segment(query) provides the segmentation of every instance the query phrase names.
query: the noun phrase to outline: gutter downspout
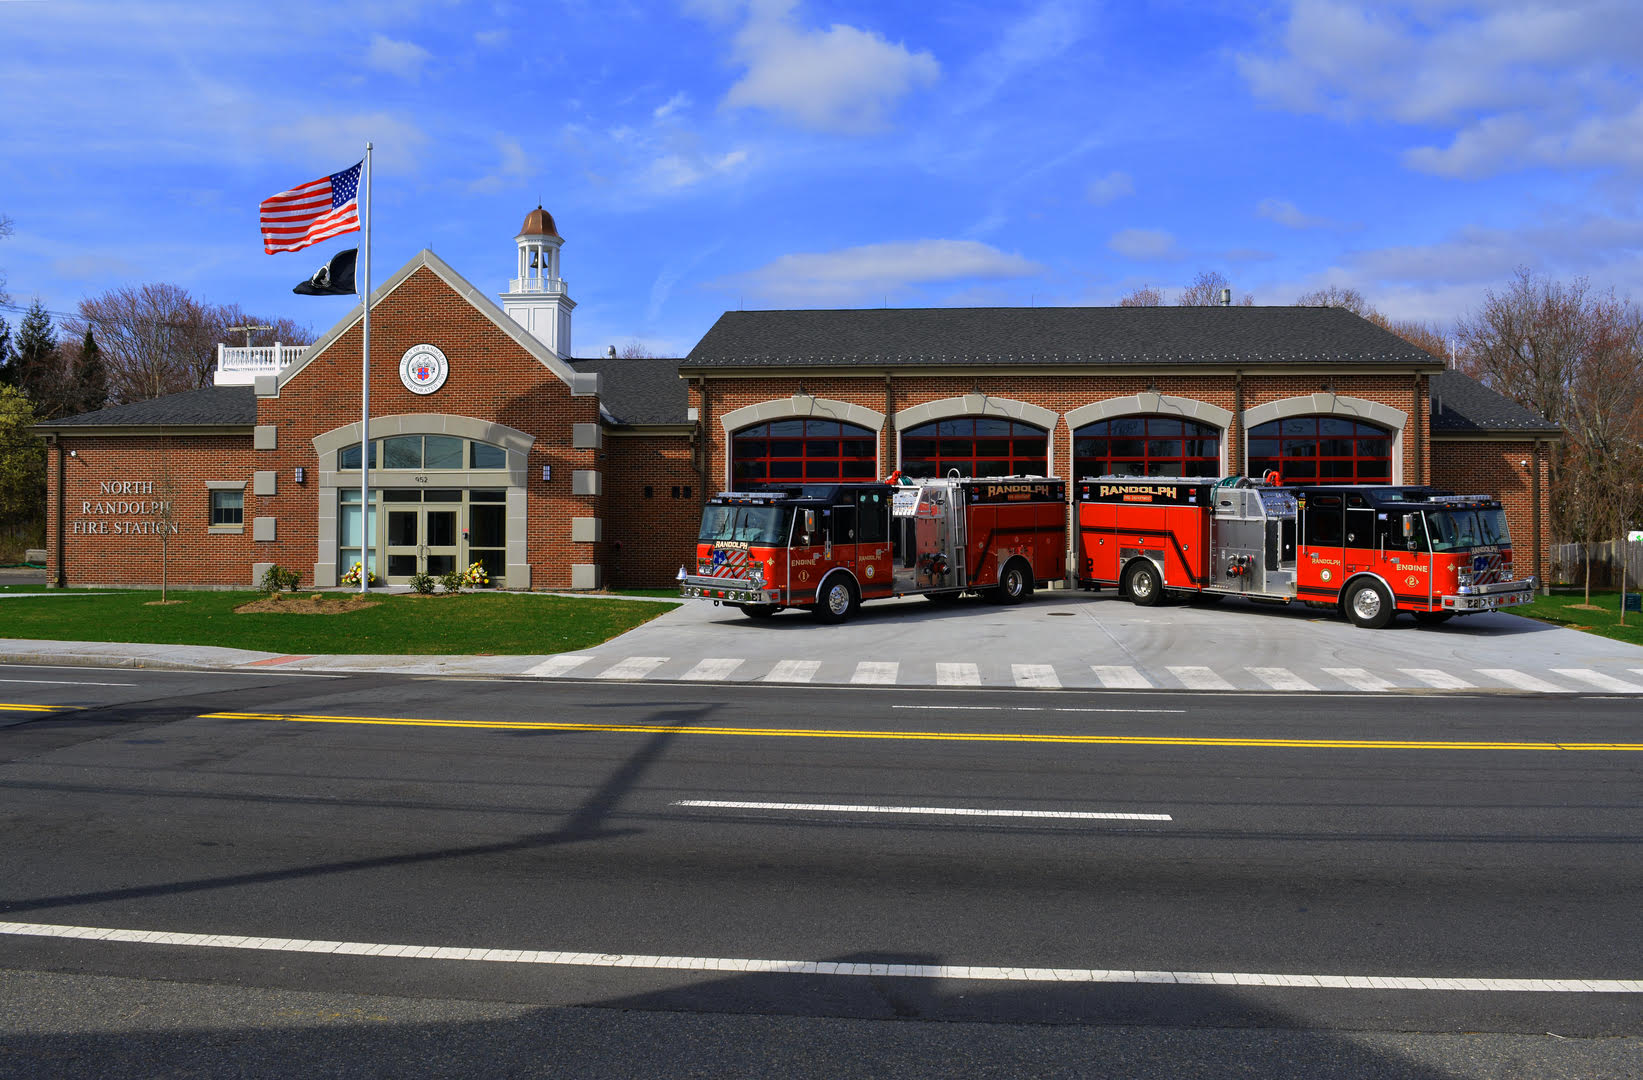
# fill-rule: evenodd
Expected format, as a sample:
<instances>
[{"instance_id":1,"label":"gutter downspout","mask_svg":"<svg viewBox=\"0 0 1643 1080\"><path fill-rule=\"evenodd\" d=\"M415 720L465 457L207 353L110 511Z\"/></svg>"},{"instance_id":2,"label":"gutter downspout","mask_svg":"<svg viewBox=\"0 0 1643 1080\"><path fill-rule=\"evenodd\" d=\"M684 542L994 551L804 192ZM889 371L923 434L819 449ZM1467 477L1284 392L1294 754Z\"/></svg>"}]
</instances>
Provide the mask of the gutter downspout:
<instances>
[{"instance_id":1,"label":"gutter downspout","mask_svg":"<svg viewBox=\"0 0 1643 1080\"><path fill-rule=\"evenodd\" d=\"M1545 579L1542 563L1542 510L1540 477L1543 442L1537 438L1534 443L1534 453L1531 460L1532 468L1531 486L1533 509L1533 536L1535 577L1541 588L1542 596L1549 596L1549 584Z\"/></svg>"},{"instance_id":2,"label":"gutter downspout","mask_svg":"<svg viewBox=\"0 0 1643 1080\"><path fill-rule=\"evenodd\" d=\"M1244 475L1247 465L1247 456L1243 450L1247 441L1244 417L1244 396L1243 373L1241 369L1235 371L1234 394L1234 429L1228 433L1232 443L1229 449L1228 470L1229 475L1236 476Z\"/></svg>"},{"instance_id":3,"label":"gutter downspout","mask_svg":"<svg viewBox=\"0 0 1643 1080\"><path fill-rule=\"evenodd\" d=\"M1422 443L1422 413L1421 374L1415 373L1414 380L1412 417L1413 423L1413 435L1415 463L1415 485L1424 484L1426 472Z\"/></svg>"},{"instance_id":4,"label":"gutter downspout","mask_svg":"<svg viewBox=\"0 0 1643 1080\"><path fill-rule=\"evenodd\" d=\"M709 473L711 466L710 421L709 399L706 376L697 376L696 381L701 403L698 424L698 432L700 441L698 449L698 473L702 500L710 497Z\"/></svg>"},{"instance_id":5,"label":"gutter downspout","mask_svg":"<svg viewBox=\"0 0 1643 1080\"><path fill-rule=\"evenodd\" d=\"M66 448L60 438L54 435L52 439L57 457L57 479L55 588L66 588L66 573L64 565L66 546L64 534L66 497L65 490L66 468Z\"/></svg>"},{"instance_id":6,"label":"gutter downspout","mask_svg":"<svg viewBox=\"0 0 1643 1080\"><path fill-rule=\"evenodd\" d=\"M885 441L884 462L881 472L881 476L888 477L895 469L896 431L894 415L892 376L888 370L884 372L885 394Z\"/></svg>"}]
</instances>

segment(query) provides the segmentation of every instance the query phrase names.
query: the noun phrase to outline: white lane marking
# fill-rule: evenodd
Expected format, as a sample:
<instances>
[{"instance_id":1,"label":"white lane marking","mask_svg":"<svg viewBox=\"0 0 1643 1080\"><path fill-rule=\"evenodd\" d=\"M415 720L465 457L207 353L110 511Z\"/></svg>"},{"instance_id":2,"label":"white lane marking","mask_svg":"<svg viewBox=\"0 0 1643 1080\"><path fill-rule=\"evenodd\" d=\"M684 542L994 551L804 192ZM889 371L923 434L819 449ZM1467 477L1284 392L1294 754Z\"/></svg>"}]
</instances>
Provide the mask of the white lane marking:
<instances>
[{"instance_id":1,"label":"white lane marking","mask_svg":"<svg viewBox=\"0 0 1643 1080\"><path fill-rule=\"evenodd\" d=\"M642 679L666 661L669 657L639 656L625 659L598 674L595 678L617 680L633 680Z\"/></svg>"},{"instance_id":2,"label":"white lane marking","mask_svg":"<svg viewBox=\"0 0 1643 1080\"><path fill-rule=\"evenodd\" d=\"M860 661L850 681L854 684L895 684L900 663L891 661Z\"/></svg>"},{"instance_id":3,"label":"white lane marking","mask_svg":"<svg viewBox=\"0 0 1643 1080\"><path fill-rule=\"evenodd\" d=\"M1166 669L1183 684L1185 688L1195 690L1235 690L1233 685L1208 667L1200 666L1171 666Z\"/></svg>"},{"instance_id":4,"label":"white lane marking","mask_svg":"<svg viewBox=\"0 0 1643 1080\"><path fill-rule=\"evenodd\" d=\"M1479 674L1522 690L1544 693L1571 693L1572 691L1513 669L1476 669Z\"/></svg>"},{"instance_id":5,"label":"white lane marking","mask_svg":"<svg viewBox=\"0 0 1643 1080\"><path fill-rule=\"evenodd\" d=\"M811 681L819 669L821 662L814 660L783 660L778 662L761 681L768 682L782 682L807 683Z\"/></svg>"},{"instance_id":6,"label":"white lane marking","mask_svg":"<svg viewBox=\"0 0 1643 1080\"><path fill-rule=\"evenodd\" d=\"M723 681L745 662L740 658L706 658L697 663L693 668L682 676L682 681Z\"/></svg>"},{"instance_id":7,"label":"white lane marking","mask_svg":"<svg viewBox=\"0 0 1643 1080\"><path fill-rule=\"evenodd\" d=\"M1552 669L1554 673L1607 690L1626 693L1643 693L1643 685L1624 680L1590 669L1561 668Z\"/></svg>"},{"instance_id":8,"label":"white lane marking","mask_svg":"<svg viewBox=\"0 0 1643 1080\"><path fill-rule=\"evenodd\" d=\"M1476 689L1474 684L1443 671L1436 669L1400 669L1402 673L1407 675L1429 686L1440 689Z\"/></svg>"},{"instance_id":9,"label":"white lane marking","mask_svg":"<svg viewBox=\"0 0 1643 1080\"><path fill-rule=\"evenodd\" d=\"M971 663L936 663L937 684L944 686L977 686L981 683L978 665Z\"/></svg>"},{"instance_id":10,"label":"white lane marking","mask_svg":"<svg viewBox=\"0 0 1643 1080\"><path fill-rule=\"evenodd\" d=\"M1030 713L1048 712L1059 713L1167 714L1185 714L1187 709L1159 708L1123 708L1000 706L977 706L922 704L893 704L891 709L911 709L949 711L1025 712Z\"/></svg>"},{"instance_id":11,"label":"white lane marking","mask_svg":"<svg viewBox=\"0 0 1643 1080\"><path fill-rule=\"evenodd\" d=\"M1133 666L1113 666L1091 665L1093 672L1105 688L1130 689L1153 689L1152 683L1148 680Z\"/></svg>"},{"instance_id":12,"label":"white lane marking","mask_svg":"<svg viewBox=\"0 0 1643 1080\"><path fill-rule=\"evenodd\" d=\"M1248 667L1248 671L1274 690L1287 691L1317 691L1317 688L1288 669L1279 667Z\"/></svg>"},{"instance_id":13,"label":"white lane marking","mask_svg":"<svg viewBox=\"0 0 1643 1080\"><path fill-rule=\"evenodd\" d=\"M919 965L650 955L617 953L451 947L183 933L67 925L0 922L0 934L188 947L344 955L396 955L401 959L429 959L585 967L707 971L737 974L788 974L971 980L975 981L1116 984L1226 985L1310 989L1418 990L1448 992L1524 992L1584 994L1643 993L1643 979L1477 978L1237 972L1124 970L946 965Z\"/></svg>"},{"instance_id":14,"label":"white lane marking","mask_svg":"<svg viewBox=\"0 0 1643 1080\"><path fill-rule=\"evenodd\" d=\"M1061 684L1053 665L1039 664L1012 664L1012 676L1015 685L1020 688L1049 689L1061 688Z\"/></svg>"},{"instance_id":15,"label":"white lane marking","mask_svg":"<svg viewBox=\"0 0 1643 1080\"><path fill-rule=\"evenodd\" d=\"M139 684L124 682L102 682L71 680L8 679L0 679L0 683L55 685L99 686L110 687L131 687Z\"/></svg>"},{"instance_id":16,"label":"white lane marking","mask_svg":"<svg viewBox=\"0 0 1643 1080\"><path fill-rule=\"evenodd\" d=\"M1394 684L1361 668L1323 668L1325 673L1346 683L1356 689L1368 692L1382 692L1394 688Z\"/></svg>"},{"instance_id":17,"label":"white lane marking","mask_svg":"<svg viewBox=\"0 0 1643 1080\"><path fill-rule=\"evenodd\" d=\"M561 676L593 659L593 655L561 654L552 657L526 670L524 674L533 676L554 677Z\"/></svg>"},{"instance_id":18,"label":"white lane marking","mask_svg":"<svg viewBox=\"0 0 1643 1080\"><path fill-rule=\"evenodd\" d=\"M1171 815L1125 812L1095 812L935 807L903 807L844 804L813 804L711 800L680 800L671 805L683 807L850 813L984 817L1029 818L1091 820L1172 821Z\"/></svg>"}]
</instances>

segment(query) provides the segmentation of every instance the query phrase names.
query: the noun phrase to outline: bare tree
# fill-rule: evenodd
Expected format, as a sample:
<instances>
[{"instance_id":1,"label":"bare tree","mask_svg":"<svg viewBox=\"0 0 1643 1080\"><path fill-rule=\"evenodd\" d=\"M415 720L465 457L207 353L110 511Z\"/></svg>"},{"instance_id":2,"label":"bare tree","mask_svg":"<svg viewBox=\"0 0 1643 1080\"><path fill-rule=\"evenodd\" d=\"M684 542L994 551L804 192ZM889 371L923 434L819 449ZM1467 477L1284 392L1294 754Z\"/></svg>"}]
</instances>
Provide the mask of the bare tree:
<instances>
[{"instance_id":1,"label":"bare tree","mask_svg":"<svg viewBox=\"0 0 1643 1080\"><path fill-rule=\"evenodd\" d=\"M1220 306L1222 290L1230 290L1231 282L1223 275L1217 271L1200 271L1192 281L1177 298L1176 303L1181 306ZM1253 306L1253 295L1246 294L1235 302L1240 306Z\"/></svg>"},{"instance_id":2,"label":"bare tree","mask_svg":"<svg viewBox=\"0 0 1643 1080\"><path fill-rule=\"evenodd\" d=\"M1163 306L1163 295L1161 289L1148 285L1144 285L1134 289L1119 300L1119 307L1152 307Z\"/></svg>"},{"instance_id":3,"label":"bare tree","mask_svg":"<svg viewBox=\"0 0 1643 1080\"><path fill-rule=\"evenodd\" d=\"M13 220L8 215L0 214L0 239L12 235L14 228ZM6 290L7 280L4 270L0 270L0 304L10 304L10 297Z\"/></svg>"},{"instance_id":4,"label":"bare tree","mask_svg":"<svg viewBox=\"0 0 1643 1080\"><path fill-rule=\"evenodd\" d=\"M1303 294L1295 300L1295 306L1342 308L1365 318L1372 318L1379 314L1360 291L1354 288L1331 284L1324 288L1314 290Z\"/></svg>"},{"instance_id":5,"label":"bare tree","mask_svg":"<svg viewBox=\"0 0 1643 1080\"><path fill-rule=\"evenodd\" d=\"M654 358L655 354L636 340L628 342L620 351L619 356L624 359Z\"/></svg>"}]
</instances>

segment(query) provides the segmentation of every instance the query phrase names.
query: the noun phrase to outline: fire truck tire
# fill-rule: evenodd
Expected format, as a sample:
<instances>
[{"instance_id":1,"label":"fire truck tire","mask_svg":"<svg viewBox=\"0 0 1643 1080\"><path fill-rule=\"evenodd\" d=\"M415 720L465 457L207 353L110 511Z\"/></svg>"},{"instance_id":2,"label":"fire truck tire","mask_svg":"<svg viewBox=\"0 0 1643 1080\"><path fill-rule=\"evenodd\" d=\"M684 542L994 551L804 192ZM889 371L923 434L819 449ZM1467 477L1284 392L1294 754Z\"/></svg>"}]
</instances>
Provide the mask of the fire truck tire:
<instances>
[{"instance_id":1,"label":"fire truck tire","mask_svg":"<svg viewBox=\"0 0 1643 1080\"><path fill-rule=\"evenodd\" d=\"M1416 612L1412 614L1416 623L1420 625L1438 625L1446 622L1453 618L1454 613L1441 611L1437 612Z\"/></svg>"},{"instance_id":2,"label":"fire truck tire","mask_svg":"<svg viewBox=\"0 0 1643 1080\"><path fill-rule=\"evenodd\" d=\"M998 602L1009 605L1016 604L1031 597L1034 590L1034 584L1031 572L1026 563L1020 558L1009 561L1000 575L999 584L994 591L994 596Z\"/></svg>"},{"instance_id":3,"label":"fire truck tire","mask_svg":"<svg viewBox=\"0 0 1643 1080\"><path fill-rule=\"evenodd\" d=\"M1124 575L1124 590L1135 605L1142 606L1154 606L1160 603L1163 597L1163 589L1156 566L1149 561L1140 560L1131 564Z\"/></svg>"},{"instance_id":4,"label":"fire truck tire","mask_svg":"<svg viewBox=\"0 0 1643 1080\"><path fill-rule=\"evenodd\" d=\"M1353 584L1347 592L1344 605L1348 618L1354 625L1365 628L1379 629L1388 626L1397 612L1391 597L1383 586L1371 579L1363 579Z\"/></svg>"},{"instance_id":5,"label":"fire truck tire","mask_svg":"<svg viewBox=\"0 0 1643 1080\"><path fill-rule=\"evenodd\" d=\"M854 614L859 604L858 594L849 577L843 574L836 574L825 580L818 594L818 601L813 610L819 620L830 623L843 622Z\"/></svg>"},{"instance_id":6,"label":"fire truck tire","mask_svg":"<svg viewBox=\"0 0 1643 1080\"><path fill-rule=\"evenodd\" d=\"M745 616L757 620L767 619L775 615L780 609L778 605L772 604L746 604L740 606L741 611Z\"/></svg>"}]
</instances>

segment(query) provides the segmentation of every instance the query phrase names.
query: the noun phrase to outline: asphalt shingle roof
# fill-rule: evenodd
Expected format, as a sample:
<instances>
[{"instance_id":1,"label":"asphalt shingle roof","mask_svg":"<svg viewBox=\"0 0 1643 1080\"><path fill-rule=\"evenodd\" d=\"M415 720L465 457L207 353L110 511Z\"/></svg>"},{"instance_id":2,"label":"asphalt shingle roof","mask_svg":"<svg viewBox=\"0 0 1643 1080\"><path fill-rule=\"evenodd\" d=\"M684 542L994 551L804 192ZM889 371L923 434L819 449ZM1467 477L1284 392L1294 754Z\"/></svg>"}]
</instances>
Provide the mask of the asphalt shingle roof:
<instances>
[{"instance_id":1,"label":"asphalt shingle roof","mask_svg":"<svg viewBox=\"0 0 1643 1080\"><path fill-rule=\"evenodd\" d=\"M602 357L569 361L578 372L596 372L600 377L599 399L606 411L622 425L685 424L687 413L687 384L679 376L680 360L657 358L618 358Z\"/></svg>"},{"instance_id":2,"label":"asphalt shingle roof","mask_svg":"<svg viewBox=\"0 0 1643 1080\"><path fill-rule=\"evenodd\" d=\"M1559 426L1460 372L1451 370L1430 377L1433 432L1454 433L1500 431L1517 431L1555 433L1561 430Z\"/></svg>"},{"instance_id":3,"label":"asphalt shingle roof","mask_svg":"<svg viewBox=\"0 0 1643 1080\"><path fill-rule=\"evenodd\" d=\"M1154 366L1247 363L1434 364L1434 358L1395 335L1344 309L1317 307L1174 307L853 309L725 312L691 352L682 365L685 369L746 367L851 366L1144 365Z\"/></svg>"},{"instance_id":4,"label":"asphalt shingle roof","mask_svg":"<svg viewBox=\"0 0 1643 1080\"><path fill-rule=\"evenodd\" d=\"M150 400L115 406L49 422L46 426L54 429L85 426L254 426L258 417L254 387L248 386L216 386L172 394Z\"/></svg>"}]
</instances>

